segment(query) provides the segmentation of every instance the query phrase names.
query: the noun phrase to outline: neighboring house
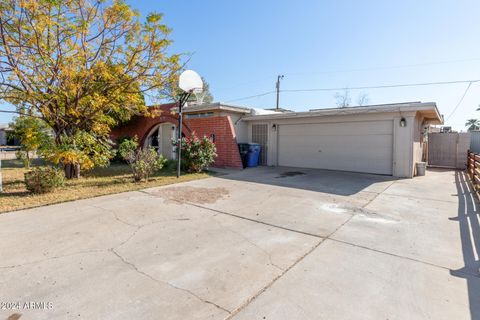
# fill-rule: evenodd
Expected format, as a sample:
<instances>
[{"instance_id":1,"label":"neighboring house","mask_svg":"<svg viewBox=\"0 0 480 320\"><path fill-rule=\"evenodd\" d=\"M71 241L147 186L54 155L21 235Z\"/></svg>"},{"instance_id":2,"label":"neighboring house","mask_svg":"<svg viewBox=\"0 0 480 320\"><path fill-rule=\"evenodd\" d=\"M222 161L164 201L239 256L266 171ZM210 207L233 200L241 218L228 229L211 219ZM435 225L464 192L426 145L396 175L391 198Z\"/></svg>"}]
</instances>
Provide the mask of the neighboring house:
<instances>
[{"instance_id":1,"label":"neighboring house","mask_svg":"<svg viewBox=\"0 0 480 320\"><path fill-rule=\"evenodd\" d=\"M429 125L442 124L442 118L435 103L426 103L415 102L394 104L312 110L305 112L276 111L234 106L219 103L192 106L184 108L184 125L183 134L188 137L193 131L199 136L210 136L216 143L218 156L215 160L215 166L241 168L242 166L237 143L254 142L262 145L261 164L271 166L282 166L350 171L390 175L397 177L412 177L415 173L415 163L421 161L424 144L424 132ZM168 158L176 157L170 140L175 137L178 118L174 113L176 104L166 104L158 107L162 112L161 116L156 118L135 117L127 124L114 130L112 135L114 139L123 136L138 136L143 146L152 145Z\"/></svg>"},{"instance_id":2,"label":"neighboring house","mask_svg":"<svg viewBox=\"0 0 480 320\"><path fill-rule=\"evenodd\" d=\"M0 146L12 145L18 145L18 141L13 141L15 140L7 135L13 131L9 126L9 124L0 124Z\"/></svg>"}]
</instances>

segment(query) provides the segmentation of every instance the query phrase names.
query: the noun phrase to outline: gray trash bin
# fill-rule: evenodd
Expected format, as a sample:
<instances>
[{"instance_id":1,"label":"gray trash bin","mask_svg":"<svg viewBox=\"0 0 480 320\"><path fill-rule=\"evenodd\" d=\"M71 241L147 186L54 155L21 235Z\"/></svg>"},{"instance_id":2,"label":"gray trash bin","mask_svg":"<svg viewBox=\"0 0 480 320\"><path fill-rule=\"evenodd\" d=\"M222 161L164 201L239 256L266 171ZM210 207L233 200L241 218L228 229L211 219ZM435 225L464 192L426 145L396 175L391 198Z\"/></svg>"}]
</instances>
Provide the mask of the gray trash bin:
<instances>
[{"instance_id":1,"label":"gray trash bin","mask_svg":"<svg viewBox=\"0 0 480 320\"><path fill-rule=\"evenodd\" d=\"M416 175L419 176L425 176L426 170L426 162L417 162L416 165Z\"/></svg>"}]
</instances>

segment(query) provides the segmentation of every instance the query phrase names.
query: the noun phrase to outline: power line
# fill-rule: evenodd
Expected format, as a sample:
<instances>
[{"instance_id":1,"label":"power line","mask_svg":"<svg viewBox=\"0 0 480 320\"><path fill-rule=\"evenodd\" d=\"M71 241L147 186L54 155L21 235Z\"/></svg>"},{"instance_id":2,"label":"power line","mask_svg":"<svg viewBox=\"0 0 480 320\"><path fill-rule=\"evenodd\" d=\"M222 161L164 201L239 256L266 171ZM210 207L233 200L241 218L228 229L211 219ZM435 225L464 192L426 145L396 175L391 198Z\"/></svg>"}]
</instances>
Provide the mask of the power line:
<instances>
[{"instance_id":1,"label":"power line","mask_svg":"<svg viewBox=\"0 0 480 320\"><path fill-rule=\"evenodd\" d=\"M471 59L466 59L450 60L424 63L405 65L389 66L377 67L363 68L340 70L327 71L323 71L299 73L286 73L286 75L291 76L307 75L324 74L344 73L355 72L371 71L380 70L399 69L406 68L412 68L426 66L454 63L473 61L479 61L479 58L473 58Z\"/></svg>"},{"instance_id":2,"label":"power line","mask_svg":"<svg viewBox=\"0 0 480 320\"><path fill-rule=\"evenodd\" d=\"M269 91L267 92L255 95L244 97L234 99L225 101L225 102L230 103L228 102L233 102L238 101L250 99L265 96L271 94L276 93L276 91Z\"/></svg>"},{"instance_id":3,"label":"power line","mask_svg":"<svg viewBox=\"0 0 480 320\"><path fill-rule=\"evenodd\" d=\"M469 82L469 83L466 89L461 98L457 104L454 109L451 113L446 119L445 122L449 120L456 111L463 101L468 92L470 88L473 83L474 82Z\"/></svg>"},{"instance_id":4,"label":"power line","mask_svg":"<svg viewBox=\"0 0 480 320\"><path fill-rule=\"evenodd\" d=\"M471 83L480 82L480 78L479 80L465 80L455 81L433 82L420 83L404 84L385 85L371 86L349 87L328 88L324 88L302 89L297 89L283 90L280 92L305 92L326 91L330 91L353 90L377 89L407 87L438 85L456 84L467 83Z\"/></svg>"},{"instance_id":5,"label":"power line","mask_svg":"<svg viewBox=\"0 0 480 320\"><path fill-rule=\"evenodd\" d=\"M354 90L377 89L408 87L439 85L460 84L465 83L472 84L480 81L480 79L476 80L464 80L454 81L434 82L403 84L384 85L370 86L348 87L326 88L297 89L280 90L280 92L315 92L324 91L326 92L331 91ZM251 99L261 97L272 94L276 93L276 91L270 91L258 94L244 97L237 98L225 101L226 103L231 102Z\"/></svg>"}]
</instances>

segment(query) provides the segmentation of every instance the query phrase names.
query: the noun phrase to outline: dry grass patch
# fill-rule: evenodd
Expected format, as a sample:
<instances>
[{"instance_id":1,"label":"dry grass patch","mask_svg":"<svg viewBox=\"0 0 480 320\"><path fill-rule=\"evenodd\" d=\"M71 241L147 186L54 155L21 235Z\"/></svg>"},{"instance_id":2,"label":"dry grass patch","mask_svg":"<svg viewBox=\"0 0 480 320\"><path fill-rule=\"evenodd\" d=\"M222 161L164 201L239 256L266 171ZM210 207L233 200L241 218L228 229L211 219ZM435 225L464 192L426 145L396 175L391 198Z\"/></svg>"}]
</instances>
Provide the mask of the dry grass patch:
<instances>
[{"instance_id":1,"label":"dry grass patch","mask_svg":"<svg viewBox=\"0 0 480 320\"><path fill-rule=\"evenodd\" d=\"M27 170L21 167L19 163L15 160L2 161L3 186L4 192L0 194L0 213L10 211L75 200L122 192L130 191L205 178L209 176L207 173L188 174L184 174L177 180L175 173L172 169L165 169L152 176L149 182L134 183L133 181L130 169L127 165L121 164L113 164L106 168L99 168L87 173L80 179L67 181L64 187L58 189L51 193L35 195L31 194L27 191L23 182L24 174Z\"/></svg>"}]
</instances>

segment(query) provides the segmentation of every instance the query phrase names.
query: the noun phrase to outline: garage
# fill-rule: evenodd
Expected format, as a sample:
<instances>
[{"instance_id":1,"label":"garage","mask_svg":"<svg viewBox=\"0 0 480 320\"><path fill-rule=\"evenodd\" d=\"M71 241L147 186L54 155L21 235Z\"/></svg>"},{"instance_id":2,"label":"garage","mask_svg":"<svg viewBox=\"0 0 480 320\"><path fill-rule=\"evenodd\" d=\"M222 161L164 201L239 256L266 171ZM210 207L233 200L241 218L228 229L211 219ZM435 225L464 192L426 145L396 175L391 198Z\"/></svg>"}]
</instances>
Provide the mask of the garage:
<instances>
[{"instance_id":1,"label":"garage","mask_svg":"<svg viewBox=\"0 0 480 320\"><path fill-rule=\"evenodd\" d=\"M392 175L393 153L393 121L364 121L366 122L332 123L288 124L278 126L278 161L280 166L326 169Z\"/></svg>"},{"instance_id":2,"label":"garage","mask_svg":"<svg viewBox=\"0 0 480 320\"><path fill-rule=\"evenodd\" d=\"M265 154L265 165L334 170L386 175L409 178L414 176L416 163L425 161L426 135L430 124L442 124L442 118L435 103L410 102L406 103L339 108L317 109L301 112L283 111L267 114L259 114L243 117L242 121L248 124L249 142L258 142L257 127L265 128L261 143Z\"/></svg>"}]
</instances>

